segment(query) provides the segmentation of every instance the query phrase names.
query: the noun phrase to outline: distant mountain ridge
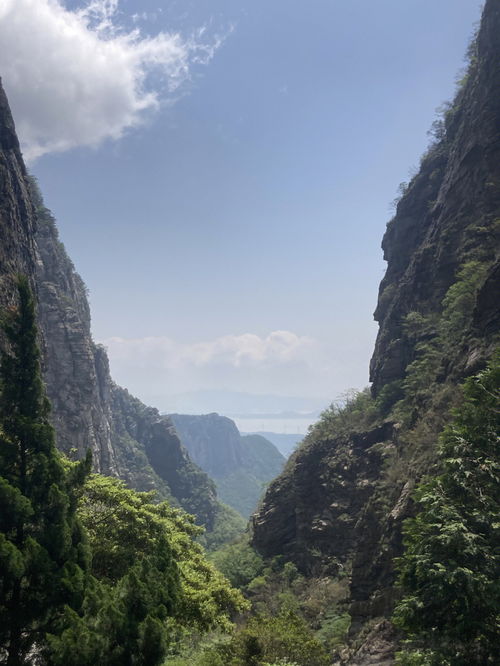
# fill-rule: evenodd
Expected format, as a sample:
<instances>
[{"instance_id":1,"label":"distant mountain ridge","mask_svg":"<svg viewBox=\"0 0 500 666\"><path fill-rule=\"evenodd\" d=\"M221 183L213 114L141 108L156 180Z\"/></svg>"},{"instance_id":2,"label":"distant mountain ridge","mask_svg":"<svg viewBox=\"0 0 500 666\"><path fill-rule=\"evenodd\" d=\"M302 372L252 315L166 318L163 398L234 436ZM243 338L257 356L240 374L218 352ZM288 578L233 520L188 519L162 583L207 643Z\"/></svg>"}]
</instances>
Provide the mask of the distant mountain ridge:
<instances>
[{"instance_id":1,"label":"distant mountain ridge","mask_svg":"<svg viewBox=\"0 0 500 666\"><path fill-rule=\"evenodd\" d=\"M242 435L260 435L275 445L282 455L286 458L293 452L298 444L304 439L305 435L301 434L296 434L278 433L266 431L256 431L258 432L246 433L242 433Z\"/></svg>"},{"instance_id":2,"label":"distant mountain ridge","mask_svg":"<svg viewBox=\"0 0 500 666\"><path fill-rule=\"evenodd\" d=\"M218 493L222 501L238 511L242 516L247 517L254 511L266 485L283 470L285 459L272 443L260 435L241 435L233 421L227 417L214 413L202 415L188 415L174 414L168 415L192 459L216 482Z\"/></svg>"}]
</instances>

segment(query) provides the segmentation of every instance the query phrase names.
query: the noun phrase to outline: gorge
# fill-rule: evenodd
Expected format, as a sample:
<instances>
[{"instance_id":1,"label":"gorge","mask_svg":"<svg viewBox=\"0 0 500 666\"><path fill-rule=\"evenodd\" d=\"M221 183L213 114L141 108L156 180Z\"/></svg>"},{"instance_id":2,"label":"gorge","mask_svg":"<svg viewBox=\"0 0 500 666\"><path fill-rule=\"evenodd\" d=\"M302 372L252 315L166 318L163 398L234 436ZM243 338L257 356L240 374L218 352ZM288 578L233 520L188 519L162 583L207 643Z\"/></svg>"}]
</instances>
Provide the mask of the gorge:
<instances>
[{"instance_id":1,"label":"gorge","mask_svg":"<svg viewBox=\"0 0 500 666\"><path fill-rule=\"evenodd\" d=\"M434 127L434 138L410 182L406 184L381 243L388 268L381 282L375 316L379 330L370 366L371 387L326 410L287 461L272 444L259 435L241 436L232 420L220 415L165 415L144 404L112 380L105 348L92 340L86 288L60 240L54 217L44 204L37 182L26 170L5 92L0 85L0 310L16 308L16 275L26 274L36 301L43 374L59 451L75 462L91 450L94 472L124 481L128 489L156 492L158 498L195 516L196 523L207 529L206 539L222 572L254 603L255 616L240 598L231 602L247 623L244 638L235 638L234 653L225 652L230 640L199 654L192 651L202 642L199 627L189 635L184 660L172 653L167 661L135 662L157 664L272 664L297 664L305 666L336 663L362 666L394 664L402 635L390 620L400 595L394 561L404 553L403 522L417 514L414 491L423 478L441 473L438 438L462 403L463 381L485 370L500 342L500 20L499 0L487 0L477 37L472 44L468 69L455 97ZM277 618L295 627L302 643L314 641L314 661L287 661L289 654L260 653L258 617ZM226 503L250 521L246 533L240 521L217 542L223 526L236 519ZM2 332L0 347L8 353L9 344ZM174 555L182 550L177 542Z\"/></svg>"}]
</instances>

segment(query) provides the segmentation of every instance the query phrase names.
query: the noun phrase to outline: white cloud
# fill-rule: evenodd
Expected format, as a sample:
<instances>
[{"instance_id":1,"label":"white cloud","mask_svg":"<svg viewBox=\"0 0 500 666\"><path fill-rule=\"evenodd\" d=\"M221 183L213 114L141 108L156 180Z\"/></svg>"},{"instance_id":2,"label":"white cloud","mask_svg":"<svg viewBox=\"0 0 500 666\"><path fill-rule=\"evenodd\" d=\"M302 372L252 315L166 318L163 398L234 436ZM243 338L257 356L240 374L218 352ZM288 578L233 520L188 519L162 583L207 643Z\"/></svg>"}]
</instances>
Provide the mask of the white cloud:
<instances>
[{"instance_id":1,"label":"white cloud","mask_svg":"<svg viewBox=\"0 0 500 666\"><path fill-rule=\"evenodd\" d=\"M185 391L205 389L226 389L254 393L299 394L317 373L319 349L315 340L289 331L275 331L263 337L252 333L222 336L213 340L188 344L177 342L167 337L149 337L134 339L115 337L102 341L108 350L113 376L118 383L125 386L147 402L168 410L167 396Z\"/></svg>"},{"instance_id":2,"label":"white cloud","mask_svg":"<svg viewBox=\"0 0 500 666\"><path fill-rule=\"evenodd\" d=\"M193 64L207 64L220 44L220 38L209 40L203 27L187 38L175 33L161 32L153 37L143 35L139 29L125 31L119 25L118 0L93 0L78 10L70 11L58 0L0 0L0 70L13 111L18 131L26 158L31 161L49 152L63 151L79 146L96 146L106 139L118 139L129 129L138 126L150 111L157 109L163 99L177 90L188 79Z\"/></svg>"},{"instance_id":3,"label":"white cloud","mask_svg":"<svg viewBox=\"0 0 500 666\"><path fill-rule=\"evenodd\" d=\"M102 341L107 348L114 380L146 403L167 412L172 411L172 404L178 394L217 391L279 396L301 396L325 406L343 394L351 387L363 388L368 382L367 372L365 331L357 329L341 335L342 342L337 338L319 340L284 330L275 331L263 336L252 333L237 335L225 335L211 340L187 344L163 336L136 338L112 337Z\"/></svg>"},{"instance_id":4,"label":"white cloud","mask_svg":"<svg viewBox=\"0 0 500 666\"><path fill-rule=\"evenodd\" d=\"M102 342L108 349L111 359L118 361L126 361L139 366L153 362L166 370L186 366L200 367L212 365L225 365L235 368L241 368L266 364L282 364L300 359L315 346L314 340L305 336L300 336L288 331L273 331L265 338L249 332L238 336L232 335L223 336L211 341L188 344L178 343L167 337L150 337L131 339L113 337Z\"/></svg>"}]
</instances>

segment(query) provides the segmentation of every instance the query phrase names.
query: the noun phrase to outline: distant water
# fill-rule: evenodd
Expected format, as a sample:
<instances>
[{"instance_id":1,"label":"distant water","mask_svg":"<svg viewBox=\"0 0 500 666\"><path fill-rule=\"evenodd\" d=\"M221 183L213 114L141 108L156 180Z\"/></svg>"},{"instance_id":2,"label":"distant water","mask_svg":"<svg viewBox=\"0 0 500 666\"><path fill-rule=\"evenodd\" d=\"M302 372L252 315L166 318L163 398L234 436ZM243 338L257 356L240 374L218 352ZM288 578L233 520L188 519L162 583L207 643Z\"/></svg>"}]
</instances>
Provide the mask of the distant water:
<instances>
[{"instance_id":1,"label":"distant water","mask_svg":"<svg viewBox=\"0 0 500 666\"><path fill-rule=\"evenodd\" d=\"M299 434L303 435L307 434L308 427L314 423L317 419L312 417L304 418L293 418L277 417L273 418L265 417L237 417L231 416L240 432L257 432L261 431L278 433L283 434Z\"/></svg>"}]
</instances>

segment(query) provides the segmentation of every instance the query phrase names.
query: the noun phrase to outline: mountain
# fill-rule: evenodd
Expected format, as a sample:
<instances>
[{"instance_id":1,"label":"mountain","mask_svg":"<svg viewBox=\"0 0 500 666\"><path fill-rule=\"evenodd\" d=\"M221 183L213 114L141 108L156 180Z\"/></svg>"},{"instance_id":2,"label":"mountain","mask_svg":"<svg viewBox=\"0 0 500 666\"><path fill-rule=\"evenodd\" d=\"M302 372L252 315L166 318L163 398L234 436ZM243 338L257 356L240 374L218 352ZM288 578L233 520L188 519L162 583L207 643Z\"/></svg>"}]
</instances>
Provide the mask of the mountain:
<instances>
[{"instance_id":1,"label":"mountain","mask_svg":"<svg viewBox=\"0 0 500 666\"><path fill-rule=\"evenodd\" d=\"M305 435L299 434L276 433L265 431L260 431L253 433L241 433L244 434L251 434L260 435L275 445L278 450L285 458L289 457L296 447L298 443L304 439Z\"/></svg>"},{"instance_id":2,"label":"mountain","mask_svg":"<svg viewBox=\"0 0 500 666\"><path fill-rule=\"evenodd\" d=\"M265 486L270 481L282 471L285 459L271 442L259 435L241 436L233 420L212 412L205 415L189 415L171 414L170 417L183 443L193 460L212 478L216 481L218 493L222 501L238 511L241 515L248 517L256 508Z\"/></svg>"},{"instance_id":3,"label":"mountain","mask_svg":"<svg viewBox=\"0 0 500 666\"><path fill-rule=\"evenodd\" d=\"M90 328L90 313L85 286L60 242L54 218L45 206L35 182L28 174L24 165L7 99L0 83L0 309L15 305L15 276L19 273L27 274L38 303L38 322L43 355L44 377L52 407L52 420L56 430L58 447L72 457L82 457L88 447L92 451L94 468L98 471L119 477L138 490L154 490L196 515L199 522L211 528L219 511L214 484L190 459L170 421L155 409L146 406L112 381L105 349L93 343Z\"/></svg>"},{"instance_id":4,"label":"mountain","mask_svg":"<svg viewBox=\"0 0 500 666\"><path fill-rule=\"evenodd\" d=\"M387 269L381 284L375 317L380 326L371 365L372 389L357 396L343 409L328 409L286 464L284 472L270 485L253 523L253 545L266 557L280 556L295 563L304 574L338 576L350 572L349 607L353 644L358 646L349 664L392 663L394 632L388 620L395 600L393 559L402 553L401 522L414 511L411 495L415 483L425 474L435 472L437 439L459 398L458 384L484 367L500 340L500 260L500 6L497 0L487 0L478 37L471 46L470 65L453 102L434 126L435 139L422 159L420 169L405 189L382 242Z\"/></svg>"}]
</instances>

